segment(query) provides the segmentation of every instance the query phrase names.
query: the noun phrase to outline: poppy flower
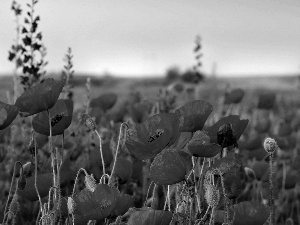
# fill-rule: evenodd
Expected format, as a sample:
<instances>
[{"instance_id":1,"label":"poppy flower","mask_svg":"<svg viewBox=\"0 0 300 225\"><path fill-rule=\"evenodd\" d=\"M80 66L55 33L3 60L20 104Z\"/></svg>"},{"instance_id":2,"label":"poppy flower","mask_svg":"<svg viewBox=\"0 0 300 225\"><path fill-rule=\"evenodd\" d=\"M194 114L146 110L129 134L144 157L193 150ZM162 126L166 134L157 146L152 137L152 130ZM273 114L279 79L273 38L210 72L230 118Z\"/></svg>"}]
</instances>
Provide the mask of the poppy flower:
<instances>
[{"instance_id":1,"label":"poppy flower","mask_svg":"<svg viewBox=\"0 0 300 225\"><path fill-rule=\"evenodd\" d=\"M151 208L147 207L145 207L141 208L133 209L135 210L130 216L128 220L128 225L137 225L135 224L145 225L149 224L154 225L163 225L170 224L171 221L173 217L173 213L168 211L160 210L155 210Z\"/></svg>"},{"instance_id":2,"label":"poppy flower","mask_svg":"<svg viewBox=\"0 0 300 225\"><path fill-rule=\"evenodd\" d=\"M105 112L114 106L117 100L117 95L113 93L106 93L98 97L91 100L90 105L93 109L93 107L98 107L102 109Z\"/></svg>"},{"instance_id":3,"label":"poppy flower","mask_svg":"<svg viewBox=\"0 0 300 225\"><path fill-rule=\"evenodd\" d=\"M225 99L224 104L237 104L241 102L243 98L245 93L243 89L239 88L238 88L236 89L235 89L225 95Z\"/></svg>"},{"instance_id":4,"label":"poppy flower","mask_svg":"<svg viewBox=\"0 0 300 225\"><path fill-rule=\"evenodd\" d=\"M221 131L222 131L222 129L220 130L221 127L229 123L233 132L233 135L235 139L235 141L238 141L248 124L249 120L247 119L242 121L238 115L231 115L221 119L213 125L210 127L203 129L208 132L208 135L210 138L211 143L218 143L218 132ZM219 142L222 135L219 132ZM225 135L225 139L227 136L228 135ZM225 140L228 141L232 141L230 140ZM228 134L227 132L224 134Z\"/></svg>"},{"instance_id":5,"label":"poppy flower","mask_svg":"<svg viewBox=\"0 0 300 225\"><path fill-rule=\"evenodd\" d=\"M208 135L205 132L201 131L196 131L193 136L191 140L187 145L187 148L190 153L194 156L199 157L206 157L208 158L216 156L219 152L220 154L222 149L220 145L212 143L211 145L210 140L210 139Z\"/></svg>"},{"instance_id":6,"label":"poppy flower","mask_svg":"<svg viewBox=\"0 0 300 225\"><path fill-rule=\"evenodd\" d=\"M151 109L151 105L149 102L143 101L145 102L141 102L130 104L128 105L127 109L129 114L135 123L142 123L148 117L150 109Z\"/></svg>"},{"instance_id":7,"label":"poppy flower","mask_svg":"<svg viewBox=\"0 0 300 225\"><path fill-rule=\"evenodd\" d=\"M84 189L74 196L74 201L75 205L74 214L75 215L91 220L100 220L105 218L109 216L113 211L115 207L119 194L118 189L112 188L105 184L97 184L94 191L92 192L86 188ZM75 218L75 225L76 223L76 216Z\"/></svg>"},{"instance_id":8,"label":"poppy flower","mask_svg":"<svg viewBox=\"0 0 300 225\"><path fill-rule=\"evenodd\" d=\"M155 157L150 167L150 178L155 183L159 185L171 185L180 182L185 179L185 175L192 169L191 156L185 152L176 150L172 148L167 148L169 149L165 149Z\"/></svg>"},{"instance_id":9,"label":"poppy flower","mask_svg":"<svg viewBox=\"0 0 300 225\"><path fill-rule=\"evenodd\" d=\"M272 92L268 93L261 93L259 96L259 98L257 108L260 109L265 109L267 110L272 109L275 103L276 99L276 94Z\"/></svg>"},{"instance_id":10,"label":"poppy flower","mask_svg":"<svg viewBox=\"0 0 300 225\"><path fill-rule=\"evenodd\" d=\"M53 107L55 104L65 84L65 80L60 81L56 82L53 78L48 78L50 79L47 79L42 83L36 85L24 92L16 101L15 106L19 107L20 111L26 113L26 116L30 116L49 109Z\"/></svg>"},{"instance_id":11,"label":"poppy flower","mask_svg":"<svg viewBox=\"0 0 300 225\"><path fill-rule=\"evenodd\" d=\"M269 211L270 213L269 207L254 201L245 201L237 204L233 206L234 212L235 217L234 215L233 225L262 225L265 223L269 216Z\"/></svg>"},{"instance_id":12,"label":"poppy flower","mask_svg":"<svg viewBox=\"0 0 300 225\"><path fill-rule=\"evenodd\" d=\"M54 136L63 134L64 130L68 128L70 125L72 121L73 105L73 101L68 99L66 100L59 99L56 103L53 108L49 110L51 121L52 135ZM34 129L37 133L49 136L50 134L48 112L44 111L35 116L32 122L32 125Z\"/></svg>"},{"instance_id":13,"label":"poppy flower","mask_svg":"<svg viewBox=\"0 0 300 225\"><path fill-rule=\"evenodd\" d=\"M204 124L209 116L213 109L211 104L209 102L202 100L195 100L197 101L190 102L181 107L175 111L176 114L179 119L180 128L180 132L194 132L203 128Z\"/></svg>"},{"instance_id":14,"label":"poppy flower","mask_svg":"<svg viewBox=\"0 0 300 225\"><path fill-rule=\"evenodd\" d=\"M9 126L13 121L15 119L19 112L19 108L13 105L7 104L0 101L0 130L2 130Z\"/></svg>"},{"instance_id":15,"label":"poppy flower","mask_svg":"<svg viewBox=\"0 0 300 225\"><path fill-rule=\"evenodd\" d=\"M151 117L150 117L141 124L136 124L135 128L129 130L128 137L126 141L126 145L130 153L141 160L144 160L153 158L166 147L171 145L175 142L179 135L178 119L174 113L163 113L161 114L157 114Z\"/></svg>"}]
</instances>

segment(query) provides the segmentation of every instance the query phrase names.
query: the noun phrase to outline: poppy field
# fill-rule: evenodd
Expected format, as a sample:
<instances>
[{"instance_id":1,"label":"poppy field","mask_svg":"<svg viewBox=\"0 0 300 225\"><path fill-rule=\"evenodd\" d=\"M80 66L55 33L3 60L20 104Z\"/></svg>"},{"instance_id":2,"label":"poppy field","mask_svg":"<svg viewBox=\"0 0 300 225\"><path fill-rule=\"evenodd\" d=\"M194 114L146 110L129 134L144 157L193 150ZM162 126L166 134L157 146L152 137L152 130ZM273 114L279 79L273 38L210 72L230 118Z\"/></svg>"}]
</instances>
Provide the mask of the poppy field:
<instances>
[{"instance_id":1,"label":"poppy field","mask_svg":"<svg viewBox=\"0 0 300 225\"><path fill-rule=\"evenodd\" d=\"M171 81L166 78L138 79L121 79L108 76L101 79L77 76L73 68L73 56L71 47L67 50L62 76L49 76L46 71L45 50L42 41L42 34L38 29L40 17L33 10L38 1L34 0L27 7L27 13L24 18L24 25L17 24L18 40L13 44L8 57L15 67L13 77L5 85L1 81L0 117L0 224L83 225L101 224L106 225L246 225L287 225L300 224L300 164L299 147L300 111L299 90L289 81L278 79L278 86L274 86L275 78L265 78L265 83L249 88L250 80L209 78L199 81L199 76L188 78L198 82L190 82L179 77ZM12 9L16 17L20 17L22 12L19 4L13 0Z\"/></svg>"}]
</instances>

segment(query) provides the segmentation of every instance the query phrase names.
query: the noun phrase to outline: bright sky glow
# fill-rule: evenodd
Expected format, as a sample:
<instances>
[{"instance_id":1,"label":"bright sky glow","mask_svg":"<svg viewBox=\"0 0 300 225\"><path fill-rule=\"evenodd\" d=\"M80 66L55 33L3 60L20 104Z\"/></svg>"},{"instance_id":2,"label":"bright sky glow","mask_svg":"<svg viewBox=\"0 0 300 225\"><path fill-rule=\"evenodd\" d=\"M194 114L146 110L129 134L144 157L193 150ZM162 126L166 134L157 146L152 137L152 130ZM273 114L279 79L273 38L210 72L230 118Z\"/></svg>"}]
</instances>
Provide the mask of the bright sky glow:
<instances>
[{"instance_id":1,"label":"bright sky glow","mask_svg":"<svg viewBox=\"0 0 300 225\"><path fill-rule=\"evenodd\" d=\"M217 71L218 75L265 74L273 74L296 73L300 71L300 0L294 0L202 0L85 0L40 0L35 11L41 16L41 22L39 28L43 33L43 39L48 51L47 58L49 62L47 71L61 71L63 64L62 60L68 47L73 48L75 71L101 74L106 71L118 75L128 75L135 76L151 74L163 74L168 66L177 65L184 71L195 63L193 51L195 37L198 33L202 38L203 50L203 71L211 73L213 62L217 62ZM11 1L7 0L0 0L0 74L13 71L13 65L7 59L9 48L15 36L14 14L10 9ZM19 2L26 2L30 0L19 0Z\"/></svg>"}]
</instances>

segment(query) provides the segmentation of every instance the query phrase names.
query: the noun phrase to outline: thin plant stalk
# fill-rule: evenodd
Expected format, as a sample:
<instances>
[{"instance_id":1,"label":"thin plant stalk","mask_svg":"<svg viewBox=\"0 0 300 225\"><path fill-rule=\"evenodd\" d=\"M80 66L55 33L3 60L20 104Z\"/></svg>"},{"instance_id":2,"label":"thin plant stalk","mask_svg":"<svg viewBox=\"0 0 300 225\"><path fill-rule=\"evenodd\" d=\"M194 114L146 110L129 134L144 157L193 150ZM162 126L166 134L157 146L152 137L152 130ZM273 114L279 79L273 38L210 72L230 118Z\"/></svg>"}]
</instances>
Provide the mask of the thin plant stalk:
<instances>
[{"instance_id":1,"label":"thin plant stalk","mask_svg":"<svg viewBox=\"0 0 300 225\"><path fill-rule=\"evenodd\" d=\"M269 153L270 159L269 158L270 168L270 173L269 177L270 183L270 225L274 225L274 178L273 174L274 174L273 162L274 158L273 157L273 153L271 152Z\"/></svg>"},{"instance_id":2,"label":"thin plant stalk","mask_svg":"<svg viewBox=\"0 0 300 225\"><path fill-rule=\"evenodd\" d=\"M127 124L126 123L122 123L120 127L118 139L116 152L115 155L113 167L112 169L110 178L108 184L111 185L112 176L113 176L115 170L115 166L117 161L118 154L120 146L121 139L122 135L122 129L123 125ZM126 132L126 131L127 130L123 131ZM125 128L126 130L126 125Z\"/></svg>"},{"instance_id":3,"label":"thin plant stalk","mask_svg":"<svg viewBox=\"0 0 300 225\"><path fill-rule=\"evenodd\" d=\"M37 183L37 166L38 162L37 157L37 146L35 138L35 136L33 133L34 137L33 135L34 140L34 144L35 158L35 167L34 182L34 186L39 200L40 208L39 206L40 210L38 211L42 212L42 203L40 195L38 190Z\"/></svg>"},{"instance_id":4,"label":"thin plant stalk","mask_svg":"<svg viewBox=\"0 0 300 225\"><path fill-rule=\"evenodd\" d=\"M103 154L102 147L102 140L100 135L98 131L96 129L95 132L97 135L99 139L99 149L101 157L102 164L103 174L103 175L106 174L105 170L105 166Z\"/></svg>"},{"instance_id":5,"label":"thin plant stalk","mask_svg":"<svg viewBox=\"0 0 300 225\"><path fill-rule=\"evenodd\" d=\"M20 161L16 161L14 165L14 167L13 176L12 176L10 188L8 197L5 207L4 212L3 216L4 215L3 219L2 224L4 224L4 221L8 205L10 199L12 195L12 189L14 181L15 181L16 169L17 164L19 164L21 167L22 169L22 163Z\"/></svg>"}]
</instances>

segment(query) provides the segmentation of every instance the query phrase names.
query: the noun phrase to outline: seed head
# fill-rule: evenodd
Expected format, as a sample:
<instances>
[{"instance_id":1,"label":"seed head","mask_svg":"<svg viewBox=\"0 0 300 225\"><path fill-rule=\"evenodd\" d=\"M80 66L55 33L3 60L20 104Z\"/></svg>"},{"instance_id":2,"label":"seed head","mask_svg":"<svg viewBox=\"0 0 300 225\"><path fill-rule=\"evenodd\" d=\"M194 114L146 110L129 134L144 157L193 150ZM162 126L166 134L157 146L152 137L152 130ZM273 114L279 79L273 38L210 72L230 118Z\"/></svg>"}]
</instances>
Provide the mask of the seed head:
<instances>
[{"instance_id":1,"label":"seed head","mask_svg":"<svg viewBox=\"0 0 300 225\"><path fill-rule=\"evenodd\" d=\"M85 123L86 126L91 130L95 131L96 129L96 124L94 120L87 114L83 113L85 114L82 114L82 119Z\"/></svg>"},{"instance_id":2,"label":"seed head","mask_svg":"<svg viewBox=\"0 0 300 225\"><path fill-rule=\"evenodd\" d=\"M90 175L86 174L85 179L85 183L86 187L89 191L94 192L96 188L96 181L93 176L94 175Z\"/></svg>"},{"instance_id":3,"label":"seed head","mask_svg":"<svg viewBox=\"0 0 300 225\"><path fill-rule=\"evenodd\" d=\"M213 208L214 207L215 207L219 204L220 196L219 190L213 185L212 184L208 184L206 185L205 194L205 198L209 206Z\"/></svg>"},{"instance_id":4,"label":"seed head","mask_svg":"<svg viewBox=\"0 0 300 225\"><path fill-rule=\"evenodd\" d=\"M73 214L75 209L75 201L70 197L68 197L67 204L68 212L69 214Z\"/></svg>"},{"instance_id":5,"label":"seed head","mask_svg":"<svg viewBox=\"0 0 300 225\"><path fill-rule=\"evenodd\" d=\"M278 146L275 140L271 138L266 138L264 142L264 149L270 154L274 153L278 148Z\"/></svg>"}]
</instances>

